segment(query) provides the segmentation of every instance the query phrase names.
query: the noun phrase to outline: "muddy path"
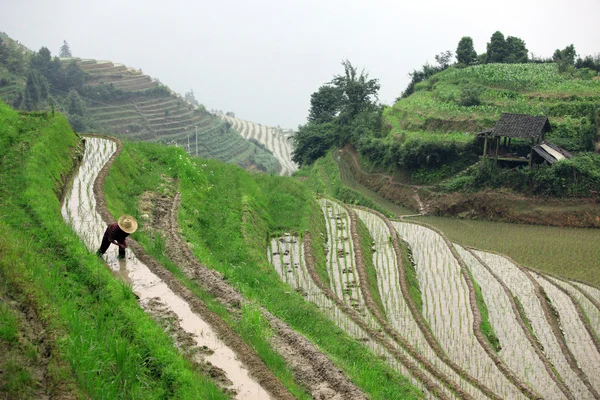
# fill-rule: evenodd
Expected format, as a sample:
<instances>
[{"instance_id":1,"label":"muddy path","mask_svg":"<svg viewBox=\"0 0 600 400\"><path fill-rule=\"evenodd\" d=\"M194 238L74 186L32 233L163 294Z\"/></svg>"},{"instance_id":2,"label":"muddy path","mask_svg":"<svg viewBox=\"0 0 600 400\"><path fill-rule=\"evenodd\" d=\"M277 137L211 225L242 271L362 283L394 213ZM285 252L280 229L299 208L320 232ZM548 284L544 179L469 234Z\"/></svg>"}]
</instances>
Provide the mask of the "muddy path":
<instances>
[{"instance_id":1,"label":"muddy path","mask_svg":"<svg viewBox=\"0 0 600 400\"><path fill-rule=\"evenodd\" d=\"M261 314L269 323L275 334L271 343L274 348L286 361L292 370L296 380L307 388L315 399L329 400L354 399L366 399L365 395L352 383L343 374L327 356L320 351L309 341L262 307ZM242 295L229 284L225 282L220 274L204 265L197 260L179 233L177 218L177 212L180 202L180 194L176 192L175 196L146 195L146 204L152 208L148 208L149 223L155 231L166 232L166 255L179 266L186 275L200 285L203 289L212 294L223 304L235 313L246 302Z\"/></svg>"},{"instance_id":2,"label":"muddy path","mask_svg":"<svg viewBox=\"0 0 600 400\"><path fill-rule=\"evenodd\" d=\"M128 239L129 248L125 260L117 260L117 247L112 245L104 256L105 261L111 270L128 282L139 299L140 306L169 331L179 347L190 356L197 367L212 377L236 399L293 399L292 395L264 364L252 349L238 336L229 327L220 317L213 313L166 269L147 254L139 244L132 239ZM86 140L86 153L63 205L63 215L91 251L98 249L105 226L115 220L107 208L102 187L111 164L120 152L120 142L90 136Z\"/></svg>"}]
</instances>

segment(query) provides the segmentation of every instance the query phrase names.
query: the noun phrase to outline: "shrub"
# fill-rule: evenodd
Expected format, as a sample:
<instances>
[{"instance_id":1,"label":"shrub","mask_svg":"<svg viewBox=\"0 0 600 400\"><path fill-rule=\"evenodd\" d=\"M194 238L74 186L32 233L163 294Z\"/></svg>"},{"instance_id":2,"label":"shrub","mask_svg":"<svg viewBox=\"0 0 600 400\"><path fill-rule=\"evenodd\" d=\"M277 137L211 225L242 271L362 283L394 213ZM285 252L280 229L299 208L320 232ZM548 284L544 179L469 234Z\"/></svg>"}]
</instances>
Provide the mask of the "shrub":
<instances>
[{"instance_id":1,"label":"shrub","mask_svg":"<svg viewBox=\"0 0 600 400\"><path fill-rule=\"evenodd\" d=\"M477 106L481 104L480 96L481 96L485 89L482 85L478 84L466 84L461 89L461 94L459 100L459 104L466 107Z\"/></svg>"}]
</instances>

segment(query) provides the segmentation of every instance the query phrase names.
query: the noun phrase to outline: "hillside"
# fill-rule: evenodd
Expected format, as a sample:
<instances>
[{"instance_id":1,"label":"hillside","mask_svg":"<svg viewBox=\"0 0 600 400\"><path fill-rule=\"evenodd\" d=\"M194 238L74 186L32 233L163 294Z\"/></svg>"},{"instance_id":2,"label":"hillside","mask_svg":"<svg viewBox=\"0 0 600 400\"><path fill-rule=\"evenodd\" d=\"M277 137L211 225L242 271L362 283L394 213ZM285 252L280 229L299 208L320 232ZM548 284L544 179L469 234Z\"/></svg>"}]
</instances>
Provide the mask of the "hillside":
<instances>
[{"instance_id":1,"label":"hillside","mask_svg":"<svg viewBox=\"0 0 600 400\"><path fill-rule=\"evenodd\" d=\"M268 149L277 159L282 166L282 170L281 175L291 175L299 168L292 160L293 142L292 144L293 131L285 131L281 129L267 126L225 115L220 116L225 120L238 132L246 139L260 144Z\"/></svg>"},{"instance_id":2,"label":"hillside","mask_svg":"<svg viewBox=\"0 0 600 400\"><path fill-rule=\"evenodd\" d=\"M329 149L338 147L337 159L343 171L353 174L356 181L399 205L410 208L415 213L533 224L547 224L559 226L599 227L597 198L600 191L600 157L597 150L600 127L600 80L595 70L571 67L562 73L556 63L498 64L483 64L467 67L456 65L439 68L426 79L414 85L414 91L399 99L391 108L377 102L378 81L358 72L349 62L344 62L345 75L339 75L312 94L308 122L294 135L295 161L307 167L327 154ZM492 130L501 117L508 121L544 121L544 146L558 149L569 157L557 162L549 162L532 151L532 139L517 136L519 129L532 133L530 128L505 125L510 135L494 136ZM494 140L501 156L497 157L489 152L486 159L482 158L486 142L480 133ZM504 136L504 143L495 139Z\"/></svg>"},{"instance_id":3,"label":"hillside","mask_svg":"<svg viewBox=\"0 0 600 400\"><path fill-rule=\"evenodd\" d=\"M346 204L308 189L319 187L322 194L339 185L339 174L320 168L302 180L247 172L235 166L189 156L181 148L141 142L121 142L105 137L77 137L59 113L18 113L0 103L0 227L0 322L0 395L10 398L22 397L111 398L121 395L138 398L406 399L415 398L478 399L597 398L600 388L596 372L600 366L600 301L597 276L571 266L551 273L532 269L495 252L455 245L439 230L417 221L391 219L369 208ZM115 245L101 258L94 254L105 226L124 213L133 215L141 226L128 240L127 259L118 261ZM368 204L360 194L336 188L350 200Z\"/></svg>"},{"instance_id":4,"label":"hillside","mask_svg":"<svg viewBox=\"0 0 600 400\"><path fill-rule=\"evenodd\" d=\"M600 80L596 77L574 76L559 72L556 63L543 64L486 64L463 68L451 67L416 85L414 94L399 101L385 112L386 121L392 125L392 135L399 135L402 131L439 134L435 139L443 139L445 134L454 132L473 134L493 126L502 113L515 113L548 116L553 129L546 138L572 151L592 150L600 127ZM479 104L467 105L468 96L475 96L474 102Z\"/></svg>"},{"instance_id":5,"label":"hillside","mask_svg":"<svg viewBox=\"0 0 600 400\"><path fill-rule=\"evenodd\" d=\"M220 160L247 168L273 173L283 172L277 160L265 149L243 139L236 131L202 107L196 107L140 71L107 61L80 60L79 64L86 73L86 85L85 92L88 98L88 110L96 127L98 132L114 134L119 137L134 140L151 141L183 147L191 154Z\"/></svg>"},{"instance_id":6,"label":"hillside","mask_svg":"<svg viewBox=\"0 0 600 400\"><path fill-rule=\"evenodd\" d=\"M3 33L0 40L1 50L0 55L0 99L23 110L59 110L66 114L74 129L83 132L107 133L128 140L150 141L183 147L190 154L211 158L238 165L246 169L270 173L289 174L295 170L289 158L289 151L280 153L274 156L273 151L279 152L278 135L274 129L267 129L264 144L247 140L217 115L207 112L203 106L194 106L154 78L144 74L140 70L104 60L52 57L49 50L43 47L37 52L33 52ZM272 133L273 139L266 140Z\"/></svg>"}]
</instances>

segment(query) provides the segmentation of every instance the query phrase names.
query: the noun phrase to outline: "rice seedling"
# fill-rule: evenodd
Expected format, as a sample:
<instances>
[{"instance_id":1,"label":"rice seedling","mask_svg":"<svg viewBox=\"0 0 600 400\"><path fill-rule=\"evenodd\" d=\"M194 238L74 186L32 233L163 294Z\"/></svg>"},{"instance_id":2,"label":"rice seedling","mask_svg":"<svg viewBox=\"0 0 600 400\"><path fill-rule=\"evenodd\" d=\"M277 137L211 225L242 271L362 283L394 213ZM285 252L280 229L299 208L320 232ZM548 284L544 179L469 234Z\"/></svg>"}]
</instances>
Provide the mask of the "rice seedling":
<instances>
[{"instance_id":1,"label":"rice seedling","mask_svg":"<svg viewBox=\"0 0 600 400\"><path fill-rule=\"evenodd\" d=\"M423 293L423 313L439 343L452 359L469 373L500 395L512 398L524 398L523 394L500 371L475 337L473 330L473 316L469 300L469 292L458 263L440 235L430 229L415 224L400 222L393 222L397 232L411 247L417 268L417 277Z\"/></svg>"},{"instance_id":2,"label":"rice seedling","mask_svg":"<svg viewBox=\"0 0 600 400\"><path fill-rule=\"evenodd\" d=\"M574 356L578 365L587 377L593 387L597 392L600 391L600 381L598 378L600 370L600 351L595 345L579 316L576 305L571 299L569 295L560 289L548 280L533 271L532 275L542 287L550 300L554 308L558 313L561 329L565 337L566 345Z\"/></svg>"},{"instance_id":3,"label":"rice seedling","mask_svg":"<svg viewBox=\"0 0 600 400\"><path fill-rule=\"evenodd\" d=\"M545 365L527 337L523 328L520 324L514 311L509 296L495 276L468 251L460 246L456 246L457 251L470 269L475 279L479 284L489 312L490 321L501 344L499 354L511 369L527 382L545 398L564 398L564 394L552 375L553 371Z\"/></svg>"},{"instance_id":4,"label":"rice seedling","mask_svg":"<svg viewBox=\"0 0 600 400\"><path fill-rule=\"evenodd\" d=\"M592 393L569 363L561 347L560 341L545 316L546 314L533 284L525 273L504 257L487 252L475 251L478 256L500 277L512 293L519 301L536 337L544 349L545 354L569 389L576 398L587 399L593 398Z\"/></svg>"}]
</instances>

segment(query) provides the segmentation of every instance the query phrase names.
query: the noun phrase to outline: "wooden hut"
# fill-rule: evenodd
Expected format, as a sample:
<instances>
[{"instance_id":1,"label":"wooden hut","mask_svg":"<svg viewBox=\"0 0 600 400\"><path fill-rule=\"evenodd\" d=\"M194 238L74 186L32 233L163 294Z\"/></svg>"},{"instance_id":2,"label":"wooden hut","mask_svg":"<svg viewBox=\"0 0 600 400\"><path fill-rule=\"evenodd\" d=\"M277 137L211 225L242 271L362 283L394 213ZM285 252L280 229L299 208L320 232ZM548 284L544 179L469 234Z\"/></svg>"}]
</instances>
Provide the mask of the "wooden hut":
<instances>
[{"instance_id":1,"label":"wooden hut","mask_svg":"<svg viewBox=\"0 0 600 400\"><path fill-rule=\"evenodd\" d=\"M531 167L533 156L533 148L544 143L544 135L552 129L546 116L534 116L523 114L518 114L504 113L493 128L478 133L478 136L484 138L484 145L483 158L493 158L497 160L529 163ZM528 157L520 156L510 152L511 140L515 138L530 140L531 149Z\"/></svg>"}]
</instances>

